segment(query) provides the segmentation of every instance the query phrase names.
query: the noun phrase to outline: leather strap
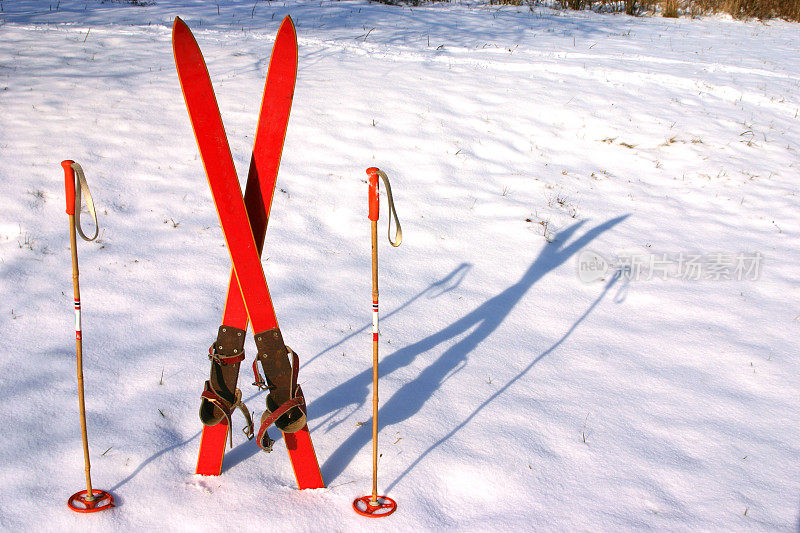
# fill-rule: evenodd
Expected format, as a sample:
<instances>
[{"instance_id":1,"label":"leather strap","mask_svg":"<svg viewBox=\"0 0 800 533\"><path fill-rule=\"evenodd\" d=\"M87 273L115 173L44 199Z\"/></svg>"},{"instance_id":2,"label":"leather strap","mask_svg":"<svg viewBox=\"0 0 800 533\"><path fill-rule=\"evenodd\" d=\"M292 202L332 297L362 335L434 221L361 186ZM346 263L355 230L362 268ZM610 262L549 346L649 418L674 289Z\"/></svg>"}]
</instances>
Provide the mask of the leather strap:
<instances>
[{"instance_id":1,"label":"leather strap","mask_svg":"<svg viewBox=\"0 0 800 533\"><path fill-rule=\"evenodd\" d=\"M389 214L389 222L387 228L387 236L390 243L393 247L399 247L402 241L402 229L397 214L388 177L382 170L377 170L377 174L382 178L386 191L390 211ZM392 218L394 218L396 230L395 235L394 241L391 236L391 226Z\"/></svg>"},{"instance_id":2,"label":"leather strap","mask_svg":"<svg viewBox=\"0 0 800 533\"><path fill-rule=\"evenodd\" d=\"M245 354L243 350L241 354L232 356L224 356L216 352L216 345L212 345L209 349L209 359L222 365L226 365L238 363L245 359Z\"/></svg>"},{"instance_id":3,"label":"leather strap","mask_svg":"<svg viewBox=\"0 0 800 533\"><path fill-rule=\"evenodd\" d=\"M70 166L73 168L76 177L75 196L76 229L81 238L89 242L95 240L99 233L99 227L94 203L85 175L81 166L77 162L72 162ZM95 226L95 231L92 237L87 237L83 231L80 223L81 201L81 195L85 198L88 210Z\"/></svg>"},{"instance_id":4,"label":"leather strap","mask_svg":"<svg viewBox=\"0 0 800 533\"><path fill-rule=\"evenodd\" d=\"M264 441L264 435L272 424L289 410L295 408L303 408L305 404L305 399L301 396L295 396L295 397L284 403L277 409L269 414L269 416L263 419L257 435L257 444L267 451L271 450L273 441L268 436L266 444Z\"/></svg>"},{"instance_id":5,"label":"leather strap","mask_svg":"<svg viewBox=\"0 0 800 533\"><path fill-rule=\"evenodd\" d=\"M205 389L200 396L210 402L219 408L223 413L228 423L229 427L232 427L232 422L231 415L236 408L240 409L246 420L246 425L243 431L248 439L252 439L254 435L254 425L250 414L243 402L241 398L242 394L240 389L236 389L235 396L235 402L232 403L227 401L211 389L209 381L206 381ZM229 431L230 447L233 448L232 437L232 432Z\"/></svg>"}]
</instances>

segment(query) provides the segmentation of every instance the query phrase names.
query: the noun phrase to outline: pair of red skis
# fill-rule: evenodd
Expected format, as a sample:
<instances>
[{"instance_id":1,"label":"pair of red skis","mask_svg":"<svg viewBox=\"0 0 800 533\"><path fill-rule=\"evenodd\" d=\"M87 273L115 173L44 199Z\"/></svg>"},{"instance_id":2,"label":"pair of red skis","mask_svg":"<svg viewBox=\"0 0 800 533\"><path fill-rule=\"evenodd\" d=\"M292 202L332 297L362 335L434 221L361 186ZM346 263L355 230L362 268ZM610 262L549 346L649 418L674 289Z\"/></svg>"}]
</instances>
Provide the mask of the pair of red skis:
<instances>
[{"instance_id":1,"label":"pair of red skis","mask_svg":"<svg viewBox=\"0 0 800 533\"><path fill-rule=\"evenodd\" d=\"M296 34L292 20L287 16L280 26L273 49L264 91L244 198L241 191L231 153L206 65L196 41L188 27L180 18L176 18L173 29L173 49L179 78L195 135L233 266L230 278L221 330L228 327L246 331L249 319L257 342L268 332L282 343L274 310L260 260L294 90L297 68L297 49ZM322 488L324 484L307 425L301 430L283 435L299 489ZM217 424L203 428L196 474L219 475L230 428L229 415ZM294 408L303 403L302 392L298 390L298 396L280 407ZM292 388L296 382L297 360L295 356L293 365ZM270 424L280 410L273 408ZM262 435L267 426L262 424Z\"/></svg>"}]
</instances>

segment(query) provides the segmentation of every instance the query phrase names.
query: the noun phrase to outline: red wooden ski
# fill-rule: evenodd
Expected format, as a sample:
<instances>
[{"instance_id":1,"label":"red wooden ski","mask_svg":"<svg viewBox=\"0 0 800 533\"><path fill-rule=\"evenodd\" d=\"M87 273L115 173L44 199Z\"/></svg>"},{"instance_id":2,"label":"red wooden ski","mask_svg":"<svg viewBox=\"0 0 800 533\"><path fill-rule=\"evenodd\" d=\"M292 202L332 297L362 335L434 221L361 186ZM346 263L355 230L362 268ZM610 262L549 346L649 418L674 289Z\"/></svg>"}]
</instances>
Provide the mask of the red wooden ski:
<instances>
[{"instance_id":1,"label":"red wooden ski","mask_svg":"<svg viewBox=\"0 0 800 533\"><path fill-rule=\"evenodd\" d=\"M255 334L277 328L277 321L260 261L260 257L293 93L297 59L295 32L291 19L286 16L278 33L269 69L245 195L243 199L215 96L202 54L190 30L182 20L176 19L173 30L173 47L177 69L192 124L233 266L222 324L245 330L249 318ZM324 486L308 429L306 425L299 432L283 434L299 488L319 488ZM205 426L197 472L211 475L220 474L228 425L225 420L215 426Z\"/></svg>"},{"instance_id":2,"label":"red wooden ski","mask_svg":"<svg viewBox=\"0 0 800 533\"><path fill-rule=\"evenodd\" d=\"M291 19L287 17L281 25L274 44L264 90L245 192L244 200L259 255L263 247L268 218L293 96L297 64L297 51L295 31ZM196 473L203 475L220 475L229 429L227 420L223 419L219 424L212 426L203 426ZM222 324L246 330L249 321L237 278L232 270L230 278Z\"/></svg>"}]
</instances>

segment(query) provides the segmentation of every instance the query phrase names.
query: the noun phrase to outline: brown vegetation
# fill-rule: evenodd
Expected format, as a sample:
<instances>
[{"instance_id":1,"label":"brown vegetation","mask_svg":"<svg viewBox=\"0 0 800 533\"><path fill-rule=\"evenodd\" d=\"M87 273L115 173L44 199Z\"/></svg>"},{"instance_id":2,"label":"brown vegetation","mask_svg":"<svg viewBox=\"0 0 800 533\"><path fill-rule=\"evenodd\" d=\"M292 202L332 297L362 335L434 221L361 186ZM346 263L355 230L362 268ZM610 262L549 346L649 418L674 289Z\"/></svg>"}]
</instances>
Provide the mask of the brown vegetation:
<instances>
[{"instance_id":1,"label":"brown vegetation","mask_svg":"<svg viewBox=\"0 0 800 533\"><path fill-rule=\"evenodd\" d=\"M695 17L709 14L726 13L738 19L762 19L779 18L800 23L800 0L491 0L491 4L534 5L547 5L560 8L577 10L590 9L601 11L624 12L631 15L649 14L660 14L665 17L691 16Z\"/></svg>"}]
</instances>

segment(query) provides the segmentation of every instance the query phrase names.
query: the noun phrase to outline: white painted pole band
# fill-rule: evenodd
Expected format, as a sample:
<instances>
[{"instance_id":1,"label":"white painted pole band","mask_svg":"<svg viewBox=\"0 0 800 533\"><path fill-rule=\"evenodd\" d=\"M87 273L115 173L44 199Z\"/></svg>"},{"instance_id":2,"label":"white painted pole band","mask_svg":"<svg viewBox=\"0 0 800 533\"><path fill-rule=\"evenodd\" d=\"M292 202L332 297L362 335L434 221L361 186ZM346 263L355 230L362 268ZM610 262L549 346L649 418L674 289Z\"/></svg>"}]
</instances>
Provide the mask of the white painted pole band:
<instances>
[{"instance_id":1,"label":"white painted pole band","mask_svg":"<svg viewBox=\"0 0 800 533\"><path fill-rule=\"evenodd\" d=\"M81 305L80 300L75 300L75 306L74 304L75 314L75 325L76 339L81 340Z\"/></svg>"},{"instance_id":2,"label":"white painted pole band","mask_svg":"<svg viewBox=\"0 0 800 533\"><path fill-rule=\"evenodd\" d=\"M378 301L373 301L373 341L378 342L378 331L379 333L378 326Z\"/></svg>"}]
</instances>

